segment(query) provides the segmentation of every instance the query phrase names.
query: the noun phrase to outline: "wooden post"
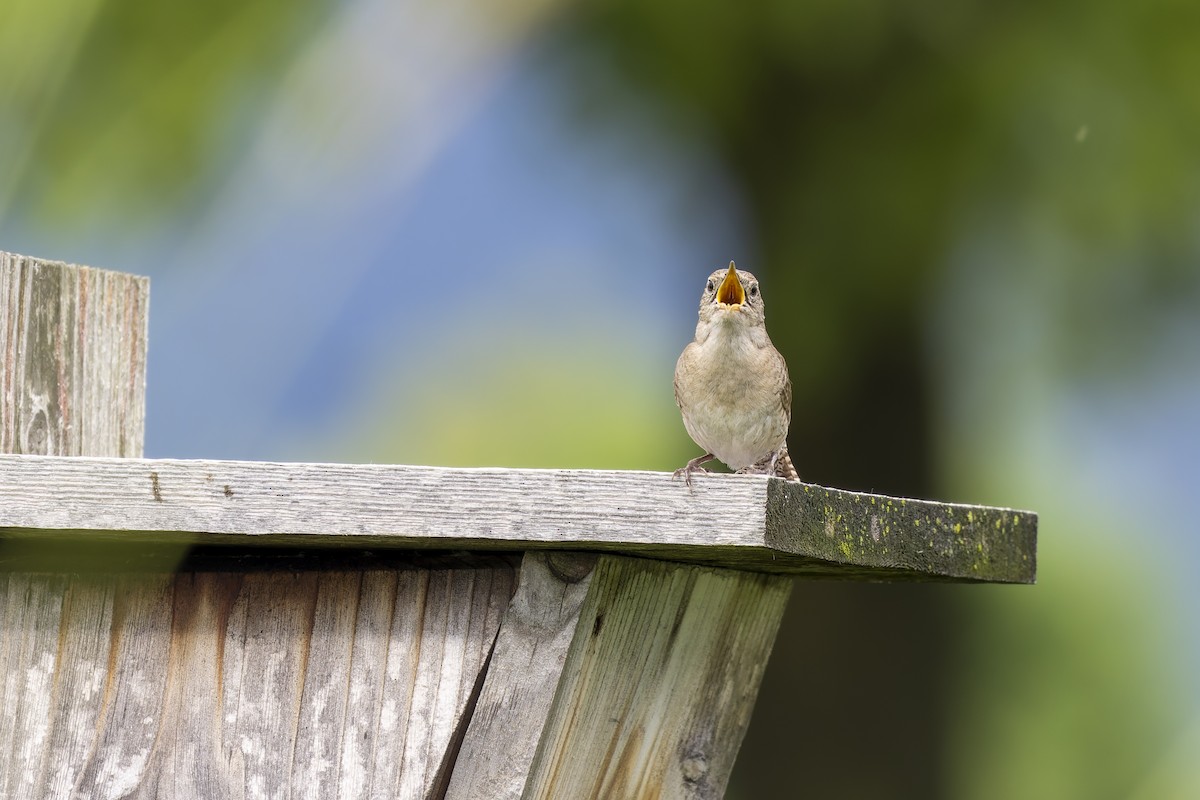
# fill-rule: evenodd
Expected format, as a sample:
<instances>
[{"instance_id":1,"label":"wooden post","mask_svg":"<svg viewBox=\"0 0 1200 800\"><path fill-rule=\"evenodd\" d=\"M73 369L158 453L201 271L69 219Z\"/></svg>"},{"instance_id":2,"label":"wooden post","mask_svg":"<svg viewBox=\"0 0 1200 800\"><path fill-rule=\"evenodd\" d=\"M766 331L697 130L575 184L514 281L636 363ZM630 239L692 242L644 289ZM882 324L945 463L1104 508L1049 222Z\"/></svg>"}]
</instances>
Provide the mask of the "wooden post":
<instances>
[{"instance_id":1,"label":"wooden post","mask_svg":"<svg viewBox=\"0 0 1200 800\"><path fill-rule=\"evenodd\" d=\"M1033 581L1037 518L1027 512L880 497L747 476L701 476L693 491L659 473L515 470L140 459L147 292L142 279L0 254L0 444L0 497L0 708L0 797L413 798L720 797L742 737L794 575L854 580Z\"/></svg>"},{"instance_id":2,"label":"wooden post","mask_svg":"<svg viewBox=\"0 0 1200 800\"><path fill-rule=\"evenodd\" d=\"M145 402L148 279L119 273L46 262L0 252L0 452L49 455L138 457L142 454Z\"/></svg>"}]
</instances>

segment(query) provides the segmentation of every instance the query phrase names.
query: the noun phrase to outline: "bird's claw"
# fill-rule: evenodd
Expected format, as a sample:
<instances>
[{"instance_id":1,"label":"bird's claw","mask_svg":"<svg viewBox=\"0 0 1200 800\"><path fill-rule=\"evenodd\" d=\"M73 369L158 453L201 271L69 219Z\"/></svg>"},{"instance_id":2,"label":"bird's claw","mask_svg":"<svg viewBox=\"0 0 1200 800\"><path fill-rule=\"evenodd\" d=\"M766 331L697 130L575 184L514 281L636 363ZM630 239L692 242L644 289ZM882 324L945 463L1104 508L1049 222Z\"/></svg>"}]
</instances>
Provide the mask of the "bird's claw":
<instances>
[{"instance_id":1,"label":"bird's claw","mask_svg":"<svg viewBox=\"0 0 1200 800\"><path fill-rule=\"evenodd\" d=\"M693 472L709 473L709 470L701 466L701 464L712 459L713 454L705 454L705 455L692 459L683 467L676 469L673 474L672 481L683 475L687 487L690 491L692 487L691 476Z\"/></svg>"}]
</instances>

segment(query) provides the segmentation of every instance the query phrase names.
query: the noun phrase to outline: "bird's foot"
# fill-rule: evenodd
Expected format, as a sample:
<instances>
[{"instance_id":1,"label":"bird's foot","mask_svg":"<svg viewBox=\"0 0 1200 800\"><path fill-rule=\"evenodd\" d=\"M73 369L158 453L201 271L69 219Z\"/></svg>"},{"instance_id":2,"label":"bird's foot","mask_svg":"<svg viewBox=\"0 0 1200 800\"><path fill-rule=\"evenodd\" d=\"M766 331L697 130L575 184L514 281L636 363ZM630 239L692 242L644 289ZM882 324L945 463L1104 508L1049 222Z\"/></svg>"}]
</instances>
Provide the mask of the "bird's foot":
<instances>
[{"instance_id":1,"label":"bird's foot","mask_svg":"<svg viewBox=\"0 0 1200 800\"><path fill-rule=\"evenodd\" d=\"M708 473L709 471L700 465L713 459L714 455L710 453L692 459L684 466L674 471L672 479L678 479L682 474L689 491L692 487L691 478L692 473L697 472Z\"/></svg>"},{"instance_id":2,"label":"bird's foot","mask_svg":"<svg viewBox=\"0 0 1200 800\"><path fill-rule=\"evenodd\" d=\"M793 481L799 481L799 477L796 473L795 469L785 448L773 452L754 464L737 470L737 474L765 475L782 478Z\"/></svg>"},{"instance_id":3,"label":"bird's foot","mask_svg":"<svg viewBox=\"0 0 1200 800\"><path fill-rule=\"evenodd\" d=\"M735 474L746 475L775 475L775 464L777 457L777 453L771 453L753 464L743 467L735 471Z\"/></svg>"}]
</instances>

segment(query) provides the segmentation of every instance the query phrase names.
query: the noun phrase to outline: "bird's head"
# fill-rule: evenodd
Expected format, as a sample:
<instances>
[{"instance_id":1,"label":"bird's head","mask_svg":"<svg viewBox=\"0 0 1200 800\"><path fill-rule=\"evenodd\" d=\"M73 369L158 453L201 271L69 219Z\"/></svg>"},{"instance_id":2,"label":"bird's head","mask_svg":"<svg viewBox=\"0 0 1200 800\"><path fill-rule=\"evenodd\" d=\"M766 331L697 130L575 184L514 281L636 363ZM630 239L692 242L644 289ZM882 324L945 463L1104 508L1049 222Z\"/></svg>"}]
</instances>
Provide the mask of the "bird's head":
<instances>
[{"instance_id":1,"label":"bird's head","mask_svg":"<svg viewBox=\"0 0 1200 800\"><path fill-rule=\"evenodd\" d=\"M738 270L732 260L727 270L716 270L709 276L700 302L699 315L701 323L719 323L741 326L764 325L765 312L758 281L750 272Z\"/></svg>"}]
</instances>

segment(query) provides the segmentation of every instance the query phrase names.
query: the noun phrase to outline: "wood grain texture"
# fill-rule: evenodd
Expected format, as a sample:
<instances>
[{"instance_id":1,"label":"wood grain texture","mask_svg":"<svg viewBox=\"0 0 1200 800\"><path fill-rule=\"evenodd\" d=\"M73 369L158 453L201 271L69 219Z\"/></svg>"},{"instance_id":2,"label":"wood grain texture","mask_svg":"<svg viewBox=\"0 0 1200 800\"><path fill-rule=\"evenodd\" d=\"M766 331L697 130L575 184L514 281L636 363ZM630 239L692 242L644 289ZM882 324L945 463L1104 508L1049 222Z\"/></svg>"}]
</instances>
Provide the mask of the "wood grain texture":
<instances>
[{"instance_id":1,"label":"wood grain texture","mask_svg":"<svg viewBox=\"0 0 1200 800\"><path fill-rule=\"evenodd\" d=\"M603 555L596 567L552 708L522 796L526 798L717 798L722 797L792 585L787 577Z\"/></svg>"},{"instance_id":2,"label":"wood grain texture","mask_svg":"<svg viewBox=\"0 0 1200 800\"><path fill-rule=\"evenodd\" d=\"M483 570L270 573L246 575L198 574L77 577L0 573L0 706L7 712L0 716L0 796L30 798L202 797L207 798L426 798L443 777L451 741L465 723L464 717L512 592L513 573L508 568Z\"/></svg>"},{"instance_id":3,"label":"wood grain texture","mask_svg":"<svg viewBox=\"0 0 1200 800\"><path fill-rule=\"evenodd\" d=\"M0 452L51 455L138 456L142 454L149 282L147 278L41 260L0 252Z\"/></svg>"},{"instance_id":4,"label":"wood grain texture","mask_svg":"<svg viewBox=\"0 0 1200 800\"><path fill-rule=\"evenodd\" d=\"M755 570L848 579L1033 582L1036 571L1036 515L1028 512L869 495L757 476L697 475L692 491L665 473L568 470L456 469L408 466L169 460L95 459L0 455L0 537L111 536L127 541L164 541L297 546L427 548L477 550L588 549Z\"/></svg>"},{"instance_id":5,"label":"wood grain texture","mask_svg":"<svg viewBox=\"0 0 1200 800\"><path fill-rule=\"evenodd\" d=\"M596 557L589 554L527 553L520 572L519 586L502 623L485 681L449 783L446 800L504 800L521 797L562 676L568 653L589 588Z\"/></svg>"}]
</instances>

